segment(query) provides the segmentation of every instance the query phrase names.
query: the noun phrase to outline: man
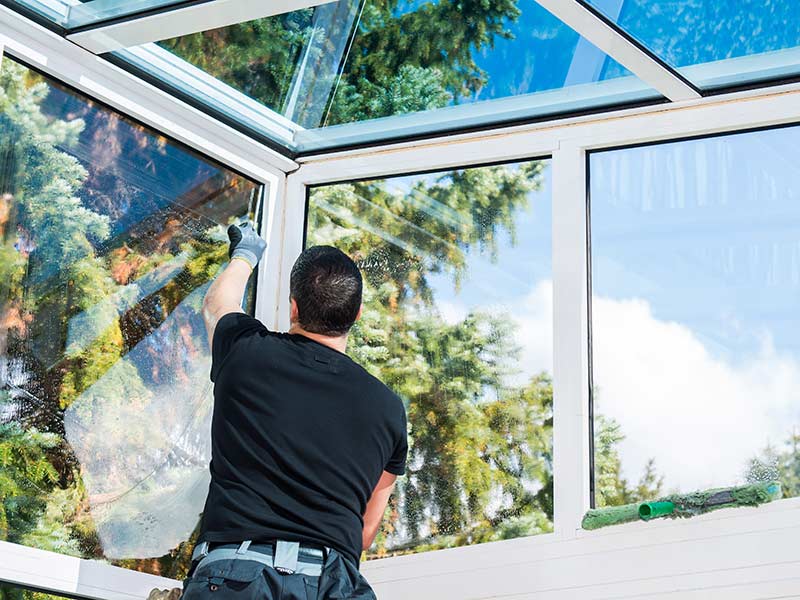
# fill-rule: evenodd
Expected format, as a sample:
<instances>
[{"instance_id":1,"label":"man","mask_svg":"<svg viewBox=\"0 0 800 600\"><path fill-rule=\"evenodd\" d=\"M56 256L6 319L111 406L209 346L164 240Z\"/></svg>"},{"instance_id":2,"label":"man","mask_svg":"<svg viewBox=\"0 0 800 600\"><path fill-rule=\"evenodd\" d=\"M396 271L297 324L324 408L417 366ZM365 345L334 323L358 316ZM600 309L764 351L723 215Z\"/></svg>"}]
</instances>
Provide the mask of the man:
<instances>
[{"instance_id":1,"label":"man","mask_svg":"<svg viewBox=\"0 0 800 600\"><path fill-rule=\"evenodd\" d=\"M212 351L211 379L215 382L212 442L211 482L190 574L184 585L184 599L223 597L248 599L376 598L358 569L360 554L373 543L397 476L404 473L407 451L405 410L399 398L344 354L349 330L361 314L362 276L352 259L329 245L309 248L298 258L291 272L291 327L288 333L274 333L240 309L246 283L267 246L249 224L229 228L231 262L210 286L202 307Z\"/></svg>"}]
</instances>

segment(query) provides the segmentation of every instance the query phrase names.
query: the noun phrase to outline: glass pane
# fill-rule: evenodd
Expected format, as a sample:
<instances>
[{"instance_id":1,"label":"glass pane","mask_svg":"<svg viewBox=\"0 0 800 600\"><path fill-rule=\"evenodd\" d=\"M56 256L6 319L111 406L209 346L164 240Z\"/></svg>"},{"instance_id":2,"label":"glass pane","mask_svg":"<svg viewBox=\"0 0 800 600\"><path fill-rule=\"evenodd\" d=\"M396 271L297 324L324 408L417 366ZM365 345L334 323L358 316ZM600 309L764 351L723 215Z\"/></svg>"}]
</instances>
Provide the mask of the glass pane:
<instances>
[{"instance_id":1,"label":"glass pane","mask_svg":"<svg viewBox=\"0 0 800 600\"><path fill-rule=\"evenodd\" d=\"M101 22L130 16L147 14L155 10L168 7L172 5L185 3L185 0L42 0L12 0L17 4L25 7L41 15L56 24L67 29L73 29L86 26L96 25Z\"/></svg>"},{"instance_id":2,"label":"glass pane","mask_svg":"<svg viewBox=\"0 0 800 600\"><path fill-rule=\"evenodd\" d=\"M334 3L124 50L116 55L238 120L244 117L251 126L260 118L273 124L256 124L258 130L276 139L287 132L284 142L296 150L305 151L577 111L658 98L658 94L535 3L473 3L469 9L456 2L410 2L394 0L340 0Z\"/></svg>"},{"instance_id":3,"label":"glass pane","mask_svg":"<svg viewBox=\"0 0 800 600\"><path fill-rule=\"evenodd\" d=\"M383 528L369 554L371 558L531 535L552 531L552 310L550 162L542 160L501 166L477 168L313 188L309 199L308 244L334 244L355 258L365 274L364 311L347 352L390 387L406 402L410 437L408 476L401 479Z\"/></svg>"},{"instance_id":4,"label":"glass pane","mask_svg":"<svg viewBox=\"0 0 800 600\"><path fill-rule=\"evenodd\" d=\"M172 5L185 3L185 0L81 0L81 3L72 2L68 12L66 27L70 29L97 24L102 21L145 14L155 10L166 8Z\"/></svg>"},{"instance_id":5,"label":"glass pane","mask_svg":"<svg viewBox=\"0 0 800 600\"><path fill-rule=\"evenodd\" d=\"M0 465L0 539L76 556L111 560L121 565L178 577L186 566L186 543L197 523L208 482L211 389L206 335L199 309L205 289L227 256L225 228L233 218L253 217L260 197L260 186L7 59L0 74Z\"/></svg>"},{"instance_id":6,"label":"glass pane","mask_svg":"<svg viewBox=\"0 0 800 600\"><path fill-rule=\"evenodd\" d=\"M12 0L12 3L39 15L59 26L65 26L67 21L67 17L69 10L69 3L65 0Z\"/></svg>"},{"instance_id":7,"label":"glass pane","mask_svg":"<svg viewBox=\"0 0 800 600\"><path fill-rule=\"evenodd\" d=\"M776 478L782 480L785 496L800 496L800 400L800 314L800 168L797 160L800 129L795 127L591 154L592 313L595 402L595 476L598 504L618 504L678 491L682 492Z\"/></svg>"},{"instance_id":8,"label":"glass pane","mask_svg":"<svg viewBox=\"0 0 800 600\"><path fill-rule=\"evenodd\" d=\"M798 8L796 0L745 0L721 2L714 0L679 0L667 2L653 2L649 0L588 0L588 2L637 39L663 60L680 71L688 79L701 88L713 88L800 75L800 28L798 24Z\"/></svg>"}]
</instances>

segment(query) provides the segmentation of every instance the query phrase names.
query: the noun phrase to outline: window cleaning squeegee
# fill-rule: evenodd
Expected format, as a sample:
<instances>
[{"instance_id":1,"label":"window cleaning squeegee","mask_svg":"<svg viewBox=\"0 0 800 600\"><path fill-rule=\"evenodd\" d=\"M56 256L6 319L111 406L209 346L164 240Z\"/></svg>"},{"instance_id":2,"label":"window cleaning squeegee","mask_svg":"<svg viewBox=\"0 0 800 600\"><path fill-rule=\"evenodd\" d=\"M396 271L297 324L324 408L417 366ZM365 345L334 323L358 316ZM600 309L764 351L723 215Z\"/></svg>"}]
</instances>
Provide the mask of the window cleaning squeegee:
<instances>
[{"instance_id":1,"label":"window cleaning squeegee","mask_svg":"<svg viewBox=\"0 0 800 600\"><path fill-rule=\"evenodd\" d=\"M724 508L743 506L757 506L778 499L782 496L781 484L777 482L766 482L737 487L713 489L680 495L671 495L655 501L607 507L589 510L584 517L582 523L583 529L592 530L603 527L641 520L647 521L657 518L687 518Z\"/></svg>"}]
</instances>

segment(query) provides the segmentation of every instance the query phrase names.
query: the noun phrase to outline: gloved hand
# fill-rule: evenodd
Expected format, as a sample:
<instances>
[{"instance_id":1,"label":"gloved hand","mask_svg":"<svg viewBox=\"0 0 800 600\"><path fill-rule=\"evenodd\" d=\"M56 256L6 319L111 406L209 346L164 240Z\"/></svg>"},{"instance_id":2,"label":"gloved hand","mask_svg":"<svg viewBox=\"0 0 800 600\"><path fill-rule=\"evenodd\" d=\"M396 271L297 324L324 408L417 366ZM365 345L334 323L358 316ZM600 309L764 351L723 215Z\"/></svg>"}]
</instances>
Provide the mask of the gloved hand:
<instances>
[{"instance_id":1,"label":"gloved hand","mask_svg":"<svg viewBox=\"0 0 800 600\"><path fill-rule=\"evenodd\" d=\"M229 253L229 258L233 259L238 258L246 261L253 270L262 257L266 247L266 243L257 233L250 222L243 222L238 225L232 224L227 231L230 242Z\"/></svg>"}]
</instances>

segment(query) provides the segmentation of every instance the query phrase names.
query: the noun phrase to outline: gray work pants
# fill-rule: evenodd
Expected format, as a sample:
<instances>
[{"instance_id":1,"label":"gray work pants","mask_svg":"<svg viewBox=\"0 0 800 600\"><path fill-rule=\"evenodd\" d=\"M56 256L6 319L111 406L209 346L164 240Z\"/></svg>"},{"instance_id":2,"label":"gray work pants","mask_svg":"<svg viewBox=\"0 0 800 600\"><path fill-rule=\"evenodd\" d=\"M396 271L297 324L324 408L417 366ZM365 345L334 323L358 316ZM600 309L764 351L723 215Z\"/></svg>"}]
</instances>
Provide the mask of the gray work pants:
<instances>
[{"instance_id":1,"label":"gray work pants","mask_svg":"<svg viewBox=\"0 0 800 600\"><path fill-rule=\"evenodd\" d=\"M263 562L263 555L254 556L251 549L237 558L224 559L200 564L184 582L183 600L376 600L376 596L366 580L352 563L331 548L327 553L319 576L298 573L286 574Z\"/></svg>"}]
</instances>

